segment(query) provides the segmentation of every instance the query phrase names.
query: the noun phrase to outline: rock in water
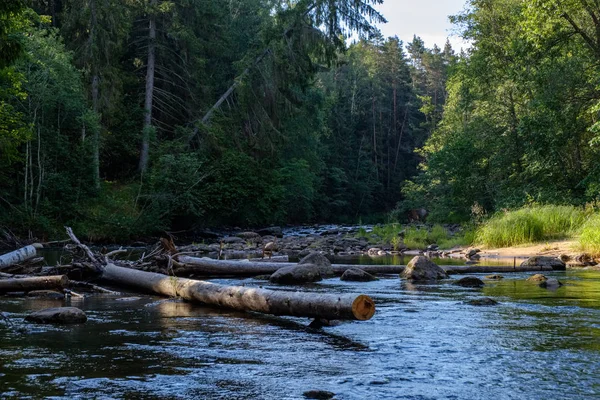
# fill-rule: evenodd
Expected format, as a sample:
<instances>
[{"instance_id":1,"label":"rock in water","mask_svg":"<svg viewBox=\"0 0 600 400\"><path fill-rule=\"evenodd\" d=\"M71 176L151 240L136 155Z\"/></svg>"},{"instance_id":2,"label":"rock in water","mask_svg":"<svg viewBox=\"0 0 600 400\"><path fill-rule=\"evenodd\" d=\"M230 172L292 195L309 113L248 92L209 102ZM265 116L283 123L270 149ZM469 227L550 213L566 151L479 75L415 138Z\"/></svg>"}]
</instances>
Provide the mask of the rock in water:
<instances>
[{"instance_id":1,"label":"rock in water","mask_svg":"<svg viewBox=\"0 0 600 400\"><path fill-rule=\"evenodd\" d=\"M490 306L499 304L498 302L490 298L484 298L471 300L466 302L466 304L477 306Z\"/></svg>"},{"instance_id":2,"label":"rock in water","mask_svg":"<svg viewBox=\"0 0 600 400\"><path fill-rule=\"evenodd\" d=\"M458 285L464 287L479 288L484 286L485 285L483 281L478 278L474 277L464 277L455 282L455 285Z\"/></svg>"},{"instance_id":3,"label":"rock in water","mask_svg":"<svg viewBox=\"0 0 600 400\"><path fill-rule=\"evenodd\" d=\"M56 308L51 308L38 311L32 313L24 319L29 322L48 324L50 323L63 324L72 324L83 323L87 321L87 316L83 311L75 307L60 307Z\"/></svg>"},{"instance_id":4,"label":"rock in water","mask_svg":"<svg viewBox=\"0 0 600 400\"><path fill-rule=\"evenodd\" d=\"M343 281L368 282L378 280L376 277L368 273L361 269L357 268L353 268L346 270L343 274L340 279Z\"/></svg>"},{"instance_id":5,"label":"rock in water","mask_svg":"<svg viewBox=\"0 0 600 400\"><path fill-rule=\"evenodd\" d=\"M494 274L492 275L485 276L486 279L493 280L501 280L505 278L501 275Z\"/></svg>"},{"instance_id":6,"label":"rock in water","mask_svg":"<svg viewBox=\"0 0 600 400\"><path fill-rule=\"evenodd\" d=\"M520 266L523 267L550 267L554 270L566 270L566 264L558 258L554 257L542 256L534 256L522 262Z\"/></svg>"},{"instance_id":7,"label":"rock in water","mask_svg":"<svg viewBox=\"0 0 600 400\"><path fill-rule=\"evenodd\" d=\"M556 289L562 286L563 284L559 281L557 279L551 278L544 281L539 284L539 287L548 289L553 290L551 289Z\"/></svg>"},{"instance_id":8,"label":"rock in water","mask_svg":"<svg viewBox=\"0 0 600 400\"><path fill-rule=\"evenodd\" d=\"M47 299L60 300L64 300L65 296L64 294L56 291L50 290L34 290L36 291L31 291L27 293L27 297L40 298Z\"/></svg>"},{"instance_id":9,"label":"rock in water","mask_svg":"<svg viewBox=\"0 0 600 400\"><path fill-rule=\"evenodd\" d=\"M336 394L331 392L320 390L310 390L312 391L307 391L303 393L303 396L308 399L312 399L325 400L332 399L335 395Z\"/></svg>"},{"instance_id":10,"label":"rock in water","mask_svg":"<svg viewBox=\"0 0 600 400\"><path fill-rule=\"evenodd\" d=\"M534 275L533 275L528 278L527 277L527 281L534 282L542 282L547 280L548 279L545 275L541 274L536 274Z\"/></svg>"},{"instance_id":11,"label":"rock in water","mask_svg":"<svg viewBox=\"0 0 600 400\"><path fill-rule=\"evenodd\" d=\"M422 256L416 256L410 261L405 269L400 276L403 278L414 281L436 281L436 280L448 278L448 276L445 271L427 258Z\"/></svg>"},{"instance_id":12,"label":"rock in water","mask_svg":"<svg viewBox=\"0 0 600 400\"><path fill-rule=\"evenodd\" d=\"M322 279L319 267L313 264L304 264L300 265L295 265L281 268L271 275L269 280L273 283L286 284L300 284L321 281Z\"/></svg>"},{"instance_id":13,"label":"rock in water","mask_svg":"<svg viewBox=\"0 0 600 400\"><path fill-rule=\"evenodd\" d=\"M314 252L309 254L303 258L299 261L298 265L309 264L316 265L319 270L321 275L326 277L334 275L334 271L329 260L323 255L317 252Z\"/></svg>"}]
</instances>

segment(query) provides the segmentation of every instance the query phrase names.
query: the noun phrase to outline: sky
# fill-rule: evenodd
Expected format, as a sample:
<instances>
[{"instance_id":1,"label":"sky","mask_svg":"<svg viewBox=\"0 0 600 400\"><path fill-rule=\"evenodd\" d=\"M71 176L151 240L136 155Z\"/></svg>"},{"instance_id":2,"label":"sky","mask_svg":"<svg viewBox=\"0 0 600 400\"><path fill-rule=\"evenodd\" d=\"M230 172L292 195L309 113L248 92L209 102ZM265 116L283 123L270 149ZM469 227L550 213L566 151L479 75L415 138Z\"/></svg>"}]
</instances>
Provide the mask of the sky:
<instances>
[{"instance_id":1,"label":"sky","mask_svg":"<svg viewBox=\"0 0 600 400\"><path fill-rule=\"evenodd\" d=\"M469 45L451 31L453 27L447 17L461 12L465 7L466 0L384 0L384 4L376 7L389 22L379 26L384 37L397 36L406 43L412 41L413 35L419 36L424 40L426 47L431 48L435 43L442 49L448 37L455 51L459 52L461 48L467 49Z\"/></svg>"}]
</instances>

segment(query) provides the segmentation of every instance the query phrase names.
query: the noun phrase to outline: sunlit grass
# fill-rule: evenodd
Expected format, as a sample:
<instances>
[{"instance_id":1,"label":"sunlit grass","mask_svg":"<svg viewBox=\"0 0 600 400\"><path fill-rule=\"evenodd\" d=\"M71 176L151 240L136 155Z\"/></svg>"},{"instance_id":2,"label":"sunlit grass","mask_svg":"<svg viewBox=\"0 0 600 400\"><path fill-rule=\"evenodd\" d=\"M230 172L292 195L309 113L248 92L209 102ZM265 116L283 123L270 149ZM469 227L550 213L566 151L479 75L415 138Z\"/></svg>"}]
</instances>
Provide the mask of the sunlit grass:
<instances>
[{"instance_id":1,"label":"sunlit grass","mask_svg":"<svg viewBox=\"0 0 600 400\"><path fill-rule=\"evenodd\" d=\"M477 231L476 242L492 248L513 246L550 240L570 238L578 234L587 217L588 213L574 206L549 206L528 207L495 215L481 225Z\"/></svg>"},{"instance_id":2,"label":"sunlit grass","mask_svg":"<svg viewBox=\"0 0 600 400\"><path fill-rule=\"evenodd\" d=\"M600 256L600 214L595 214L590 217L582 227L581 234L579 238L579 243L581 250L596 256Z\"/></svg>"}]
</instances>

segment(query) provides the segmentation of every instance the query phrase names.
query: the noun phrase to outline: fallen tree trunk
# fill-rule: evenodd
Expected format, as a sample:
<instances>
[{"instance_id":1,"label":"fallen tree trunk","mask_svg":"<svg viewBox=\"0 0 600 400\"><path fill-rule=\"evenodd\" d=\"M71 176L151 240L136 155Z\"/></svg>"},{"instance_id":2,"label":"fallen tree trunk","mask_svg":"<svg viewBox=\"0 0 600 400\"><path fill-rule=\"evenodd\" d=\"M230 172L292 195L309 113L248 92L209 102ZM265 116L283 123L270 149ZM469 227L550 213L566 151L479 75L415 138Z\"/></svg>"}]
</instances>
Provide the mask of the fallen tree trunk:
<instances>
[{"instance_id":1,"label":"fallen tree trunk","mask_svg":"<svg viewBox=\"0 0 600 400\"><path fill-rule=\"evenodd\" d=\"M37 250L43 248L41 244L36 243L3 255L0 255L0 268L20 263L29 259L33 258L37 256Z\"/></svg>"},{"instance_id":2,"label":"fallen tree trunk","mask_svg":"<svg viewBox=\"0 0 600 400\"><path fill-rule=\"evenodd\" d=\"M201 258L185 256L179 256L178 260L181 265L174 268L175 275L188 275L193 274L207 276L236 276L243 277L272 274L280 268L297 265L293 263L261 261L249 261L217 260L209 258ZM497 273L520 272L549 271L553 269L550 267L491 266L479 265L455 266L451 265L439 265L449 274L476 273ZM359 268L371 274L400 274L405 269L405 265L366 265L344 264L332 264L335 275L342 275L347 269Z\"/></svg>"},{"instance_id":3,"label":"fallen tree trunk","mask_svg":"<svg viewBox=\"0 0 600 400\"><path fill-rule=\"evenodd\" d=\"M282 262L271 262L266 259L263 261L247 261L217 260L209 258L200 258L185 256L179 256L178 261L183 265L174 268L174 272L178 275L193 274L212 276L253 276L271 274L281 268L298 265L296 263ZM404 266L392 265L362 265L340 264L331 264L336 275L342 275L346 270L354 268L359 268L371 274L399 274L404 270Z\"/></svg>"},{"instance_id":4,"label":"fallen tree trunk","mask_svg":"<svg viewBox=\"0 0 600 400\"><path fill-rule=\"evenodd\" d=\"M524 267L518 266L496 266L474 265L467 266L440 266L445 270L447 274L481 273L498 273L521 272L551 271L553 270L552 267L546 266L528 266Z\"/></svg>"},{"instance_id":5,"label":"fallen tree trunk","mask_svg":"<svg viewBox=\"0 0 600 400\"><path fill-rule=\"evenodd\" d=\"M174 277L161 274L141 271L117 266L109 263L105 267L102 275L103 279L117 284L124 285L166 296L179 297L189 301L243 311L251 311L269 314L301 317L320 318L328 320L369 320L375 312L375 305L372 299L365 295L337 295L270 290L255 288L217 285L209 282Z\"/></svg>"},{"instance_id":6,"label":"fallen tree trunk","mask_svg":"<svg viewBox=\"0 0 600 400\"><path fill-rule=\"evenodd\" d=\"M69 278L65 275L54 275L56 276L33 277L0 280L0 293L11 292L25 292L34 290L59 289L67 287L69 283Z\"/></svg>"}]
</instances>

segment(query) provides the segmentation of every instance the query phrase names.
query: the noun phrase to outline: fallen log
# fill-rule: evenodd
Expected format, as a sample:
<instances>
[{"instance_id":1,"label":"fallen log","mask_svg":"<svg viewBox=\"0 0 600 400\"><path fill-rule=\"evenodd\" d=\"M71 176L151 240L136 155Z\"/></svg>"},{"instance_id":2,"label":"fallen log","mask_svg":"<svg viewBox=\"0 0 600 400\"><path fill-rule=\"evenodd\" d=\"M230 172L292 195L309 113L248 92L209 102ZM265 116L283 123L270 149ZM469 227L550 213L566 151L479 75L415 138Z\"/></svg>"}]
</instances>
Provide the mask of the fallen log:
<instances>
[{"instance_id":1,"label":"fallen log","mask_svg":"<svg viewBox=\"0 0 600 400\"><path fill-rule=\"evenodd\" d=\"M218 285L213 283L169 276L161 274L141 271L122 267L109 263L103 268L102 279L121 285L132 287L164 296L179 297L189 301L243 311L251 311L275 315L283 315L300 317L319 318L330 320L369 320L375 312L375 305L372 299L365 295L338 295L269 290L257 288Z\"/></svg>"},{"instance_id":2,"label":"fallen log","mask_svg":"<svg viewBox=\"0 0 600 400\"><path fill-rule=\"evenodd\" d=\"M498 273L521 272L550 271L553 271L552 267L546 266L496 266L474 265L470 265L466 266L440 266L445 270L447 274L454 274L477 273Z\"/></svg>"},{"instance_id":3,"label":"fallen log","mask_svg":"<svg viewBox=\"0 0 600 400\"><path fill-rule=\"evenodd\" d=\"M297 265L296 263L282 262L271 262L267 260L261 261L243 261L217 260L209 258L200 258L185 256L179 256L178 261L181 265L174 268L175 275L187 275L192 274L210 276L254 276L271 274L283 267L293 266ZM342 275L346 270L354 268L359 268L371 274L399 274L404 270L404 266L392 265L362 265L340 264L332 264L335 275Z\"/></svg>"},{"instance_id":4,"label":"fallen log","mask_svg":"<svg viewBox=\"0 0 600 400\"><path fill-rule=\"evenodd\" d=\"M175 275L186 275L193 274L207 276L254 276L272 274L280 268L297 265L293 263L263 261L259 262L245 260L243 261L217 260L209 258L200 258L185 256L180 256L178 258L180 265L174 268ZM497 273L520 272L549 271L553 268L534 266L535 267L469 265L465 266L443 265L439 266L449 274L478 273ZM341 275L348 269L358 268L371 274L400 274L405 269L405 265L367 265L345 264L332 264L335 275Z\"/></svg>"},{"instance_id":5,"label":"fallen log","mask_svg":"<svg viewBox=\"0 0 600 400\"><path fill-rule=\"evenodd\" d=\"M19 249L9 253L0 256L0 268L6 267L12 265L17 264L36 257L37 255L37 250L43 248L43 245L36 243Z\"/></svg>"},{"instance_id":6,"label":"fallen log","mask_svg":"<svg viewBox=\"0 0 600 400\"><path fill-rule=\"evenodd\" d=\"M69 278L65 275L57 275L53 276L33 277L0 280L0 293L11 292L25 292L35 290L57 289L57 288L61 289L67 287L69 283Z\"/></svg>"}]
</instances>

